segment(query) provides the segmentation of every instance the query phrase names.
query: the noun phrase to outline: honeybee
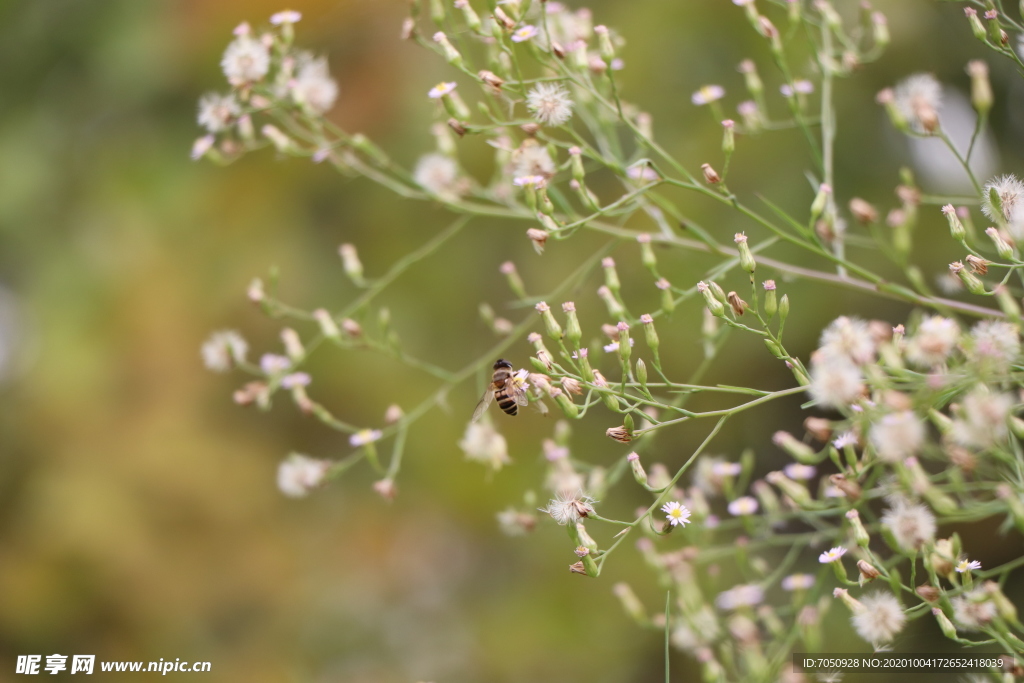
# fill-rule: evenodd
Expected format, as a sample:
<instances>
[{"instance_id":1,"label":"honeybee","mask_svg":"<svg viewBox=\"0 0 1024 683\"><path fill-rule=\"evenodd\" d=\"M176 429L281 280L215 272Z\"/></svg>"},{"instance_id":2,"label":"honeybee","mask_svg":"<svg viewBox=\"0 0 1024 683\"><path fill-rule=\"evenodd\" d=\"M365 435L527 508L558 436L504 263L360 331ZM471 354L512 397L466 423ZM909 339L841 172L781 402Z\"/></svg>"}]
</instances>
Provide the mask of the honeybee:
<instances>
[{"instance_id":1,"label":"honeybee","mask_svg":"<svg viewBox=\"0 0 1024 683\"><path fill-rule=\"evenodd\" d=\"M519 406L528 406L525 378L528 374L525 369L513 374L513 365L505 359L498 359L493 366L494 371L490 385L485 391L474 411L471 421L475 422L480 418L493 400L497 399L499 407L507 414L511 416L517 415Z\"/></svg>"}]
</instances>

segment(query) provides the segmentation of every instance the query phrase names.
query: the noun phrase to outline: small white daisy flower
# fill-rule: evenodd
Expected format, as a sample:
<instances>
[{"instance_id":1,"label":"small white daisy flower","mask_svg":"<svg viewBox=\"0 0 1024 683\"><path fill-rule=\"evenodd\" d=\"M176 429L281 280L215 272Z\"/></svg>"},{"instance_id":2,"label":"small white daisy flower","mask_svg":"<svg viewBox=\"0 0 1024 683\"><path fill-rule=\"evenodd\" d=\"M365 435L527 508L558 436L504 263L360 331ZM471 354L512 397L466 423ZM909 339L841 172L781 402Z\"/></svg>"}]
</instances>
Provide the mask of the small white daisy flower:
<instances>
[{"instance_id":1,"label":"small white daisy flower","mask_svg":"<svg viewBox=\"0 0 1024 683\"><path fill-rule=\"evenodd\" d=\"M816 474L816 467L799 463L790 463L784 467L784 472L787 477L796 481L804 481L812 479Z\"/></svg>"},{"instance_id":2,"label":"small white daisy flower","mask_svg":"<svg viewBox=\"0 0 1024 683\"><path fill-rule=\"evenodd\" d=\"M838 561L848 550L844 547L839 546L822 553L819 556L819 562L823 564L829 564Z\"/></svg>"},{"instance_id":3,"label":"small white daisy flower","mask_svg":"<svg viewBox=\"0 0 1024 683\"><path fill-rule=\"evenodd\" d=\"M657 181L659 177L658 173L649 166L643 163L630 166L627 170L627 177L634 180L641 180L649 182Z\"/></svg>"},{"instance_id":4,"label":"small white daisy flower","mask_svg":"<svg viewBox=\"0 0 1024 683\"><path fill-rule=\"evenodd\" d=\"M725 94L724 87L717 85L705 85L691 95L691 101L694 105L701 106L706 105L723 98Z\"/></svg>"},{"instance_id":5,"label":"small white daisy flower","mask_svg":"<svg viewBox=\"0 0 1024 683\"><path fill-rule=\"evenodd\" d=\"M511 37L511 41L518 43L529 40L538 34L538 29L532 25L525 25L514 31Z\"/></svg>"},{"instance_id":6,"label":"small white daisy flower","mask_svg":"<svg viewBox=\"0 0 1024 683\"><path fill-rule=\"evenodd\" d=\"M260 364L261 369L267 376L281 374L291 368L291 360L285 356L274 354L265 354L261 357Z\"/></svg>"},{"instance_id":7,"label":"small white daisy flower","mask_svg":"<svg viewBox=\"0 0 1024 683\"><path fill-rule=\"evenodd\" d=\"M848 446L855 447L858 442L856 435L851 431L842 432L833 442L833 446L840 451Z\"/></svg>"},{"instance_id":8,"label":"small white daisy flower","mask_svg":"<svg viewBox=\"0 0 1024 683\"><path fill-rule=\"evenodd\" d=\"M298 372L284 376L281 381L281 387L285 389L290 389L307 386L311 383L311 379L310 375L304 372Z\"/></svg>"},{"instance_id":9,"label":"small white daisy flower","mask_svg":"<svg viewBox=\"0 0 1024 683\"><path fill-rule=\"evenodd\" d=\"M747 516L755 514L759 507L758 501L754 498L749 496L743 496L729 503L728 508L729 513L735 516Z\"/></svg>"},{"instance_id":10,"label":"small white daisy flower","mask_svg":"<svg viewBox=\"0 0 1024 683\"><path fill-rule=\"evenodd\" d=\"M742 607L748 607L756 605L762 602L764 598L764 590L755 584L741 584L721 593L717 596L715 601L717 606L721 609L730 611Z\"/></svg>"},{"instance_id":11,"label":"small white daisy flower","mask_svg":"<svg viewBox=\"0 0 1024 683\"><path fill-rule=\"evenodd\" d=\"M981 569L981 564L979 560L971 561L964 559L959 562L954 569L959 573L965 573L974 570Z\"/></svg>"},{"instance_id":12,"label":"small white daisy flower","mask_svg":"<svg viewBox=\"0 0 1024 683\"><path fill-rule=\"evenodd\" d=\"M813 575L802 573L796 573L783 578L781 582L781 586L785 591L807 590L814 586L815 578Z\"/></svg>"},{"instance_id":13,"label":"small white daisy flower","mask_svg":"<svg viewBox=\"0 0 1024 683\"><path fill-rule=\"evenodd\" d=\"M684 526L690 522L691 511L680 503L675 501L667 503L661 507L661 511L665 512L667 520L671 526Z\"/></svg>"},{"instance_id":14,"label":"small white daisy flower","mask_svg":"<svg viewBox=\"0 0 1024 683\"><path fill-rule=\"evenodd\" d=\"M349 442L352 447L361 447L378 440L383 436L381 430L363 429L350 436Z\"/></svg>"},{"instance_id":15,"label":"small white daisy flower","mask_svg":"<svg viewBox=\"0 0 1024 683\"><path fill-rule=\"evenodd\" d=\"M567 122L571 117L574 104L567 89L561 83L540 83L529 91L526 102L527 108L539 122L549 126L559 126Z\"/></svg>"},{"instance_id":16,"label":"small white daisy flower","mask_svg":"<svg viewBox=\"0 0 1024 683\"><path fill-rule=\"evenodd\" d=\"M301 20L302 16L300 12L292 10L285 10L273 14L270 18L270 22L272 25L293 24Z\"/></svg>"},{"instance_id":17,"label":"small white daisy flower","mask_svg":"<svg viewBox=\"0 0 1024 683\"><path fill-rule=\"evenodd\" d=\"M546 177L539 175L527 175L529 176L524 176L513 178L513 185L520 187L532 187L541 188L546 185Z\"/></svg>"},{"instance_id":18,"label":"small white daisy flower","mask_svg":"<svg viewBox=\"0 0 1024 683\"><path fill-rule=\"evenodd\" d=\"M437 99L454 91L458 84L454 82L441 82L435 86L428 92L428 96L432 99Z\"/></svg>"}]
</instances>

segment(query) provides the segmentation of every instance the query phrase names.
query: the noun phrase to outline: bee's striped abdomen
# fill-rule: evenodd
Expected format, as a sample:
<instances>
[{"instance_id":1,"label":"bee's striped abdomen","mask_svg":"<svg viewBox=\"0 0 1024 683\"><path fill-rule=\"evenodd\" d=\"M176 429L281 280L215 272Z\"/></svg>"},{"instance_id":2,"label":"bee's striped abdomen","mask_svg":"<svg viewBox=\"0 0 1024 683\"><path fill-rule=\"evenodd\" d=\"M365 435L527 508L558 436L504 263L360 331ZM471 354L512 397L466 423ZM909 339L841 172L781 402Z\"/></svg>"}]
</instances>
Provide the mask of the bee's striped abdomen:
<instances>
[{"instance_id":1,"label":"bee's striped abdomen","mask_svg":"<svg viewBox=\"0 0 1024 683\"><path fill-rule=\"evenodd\" d=\"M518 411L518 407L515 401L508 396L504 389L499 389L495 391L495 398L500 408L507 414L513 416L517 415Z\"/></svg>"}]
</instances>

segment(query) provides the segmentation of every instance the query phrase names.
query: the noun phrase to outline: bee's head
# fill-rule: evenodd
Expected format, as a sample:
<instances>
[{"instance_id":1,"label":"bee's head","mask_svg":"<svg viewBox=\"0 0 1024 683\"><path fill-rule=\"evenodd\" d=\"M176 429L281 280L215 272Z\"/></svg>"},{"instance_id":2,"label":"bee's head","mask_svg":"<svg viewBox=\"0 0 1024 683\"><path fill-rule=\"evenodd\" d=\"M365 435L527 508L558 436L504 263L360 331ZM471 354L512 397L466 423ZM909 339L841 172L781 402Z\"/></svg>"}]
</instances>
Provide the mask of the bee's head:
<instances>
[{"instance_id":1,"label":"bee's head","mask_svg":"<svg viewBox=\"0 0 1024 683\"><path fill-rule=\"evenodd\" d=\"M513 368L512 364L508 361L504 359L499 359L494 363L493 368L495 371L501 368L505 368L510 370Z\"/></svg>"}]
</instances>

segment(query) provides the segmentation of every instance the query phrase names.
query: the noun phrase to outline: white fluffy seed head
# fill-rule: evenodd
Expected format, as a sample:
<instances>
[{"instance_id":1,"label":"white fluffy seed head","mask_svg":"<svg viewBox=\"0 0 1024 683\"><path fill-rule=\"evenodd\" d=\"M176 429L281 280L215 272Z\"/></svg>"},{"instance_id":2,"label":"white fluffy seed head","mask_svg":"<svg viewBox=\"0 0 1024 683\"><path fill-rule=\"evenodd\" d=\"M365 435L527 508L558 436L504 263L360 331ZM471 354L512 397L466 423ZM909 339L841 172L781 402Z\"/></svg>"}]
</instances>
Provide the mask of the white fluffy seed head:
<instances>
[{"instance_id":1,"label":"white fluffy seed head","mask_svg":"<svg viewBox=\"0 0 1024 683\"><path fill-rule=\"evenodd\" d=\"M923 422L911 411L901 411L885 415L874 423L869 432L869 437L880 459L891 463L900 462L913 455L918 451L924 441L925 431Z\"/></svg>"},{"instance_id":2,"label":"white fluffy seed head","mask_svg":"<svg viewBox=\"0 0 1024 683\"><path fill-rule=\"evenodd\" d=\"M873 594L862 597L860 601L866 609L855 614L851 618L852 624L860 637L876 646L891 642L894 638L903 628L906 622L906 617L898 601L891 593L883 592L878 592Z\"/></svg>"},{"instance_id":3,"label":"white fluffy seed head","mask_svg":"<svg viewBox=\"0 0 1024 683\"><path fill-rule=\"evenodd\" d=\"M985 448L1005 438L1008 432L1007 422L1013 403L1012 396L991 391L985 385L980 385L964 397L960 405L959 417L953 421L953 438L962 445L970 447Z\"/></svg>"},{"instance_id":4,"label":"white fluffy seed head","mask_svg":"<svg viewBox=\"0 0 1024 683\"><path fill-rule=\"evenodd\" d=\"M839 408L848 406L860 397L864 389L863 376L860 369L845 357L826 357L818 355L818 361L813 363L811 371L811 383L808 390L811 396L823 407Z\"/></svg>"},{"instance_id":5,"label":"white fluffy seed head","mask_svg":"<svg viewBox=\"0 0 1024 683\"><path fill-rule=\"evenodd\" d=\"M540 83L529 91L526 104L528 109L540 123L550 126L559 126L567 122L571 117L574 104L567 89L559 83Z\"/></svg>"},{"instance_id":6,"label":"white fluffy seed head","mask_svg":"<svg viewBox=\"0 0 1024 683\"><path fill-rule=\"evenodd\" d=\"M875 342L870 330L868 323L860 319L841 316L835 320L823 331L820 341L820 350L829 356L845 356L856 365L863 365L873 360L875 353Z\"/></svg>"},{"instance_id":7,"label":"white fluffy seed head","mask_svg":"<svg viewBox=\"0 0 1024 683\"><path fill-rule=\"evenodd\" d=\"M227 47L221 61L222 70L230 83L237 86L259 81L268 73L270 65L270 54L268 48L259 40L246 35L240 35Z\"/></svg>"},{"instance_id":8,"label":"white fluffy seed head","mask_svg":"<svg viewBox=\"0 0 1024 683\"><path fill-rule=\"evenodd\" d=\"M1021 347L1018 327L1012 324L1002 321L982 321L975 325L971 332L971 356L973 360L982 364L986 364L997 370L1006 370L1019 356Z\"/></svg>"},{"instance_id":9,"label":"white fluffy seed head","mask_svg":"<svg viewBox=\"0 0 1024 683\"><path fill-rule=\"evenodd\" d=\"M471 460L488 466L497 471L510 462L506 439L490 424L482 421L469 424L463 438L459 443L459 447L464 451L467 460Z\"/></svg>"},{"instance_id":10,"label":"white fluffy seed head","mask_svg":"<svg viewBox=\"0 0 1024 683\"><path fill-rule=\"evenodd\" d=\"M928 508L920 504L912 504L905 501L897 501L893 507L886 511L881 520L884 527L889 529L900 548L909 553L917 552L926 544L934 540L936 529L936 522L934 516Z\"/></svg>"},{"instance_id":11,"label":"white fluffy seed head","mask_svg":"<svg viewBox=\"0 0 1024 683\"><path fill-rule=\"evenodd\" d=\"M433 194L441 197L452 198L457 196L458 167L455 161L445 155L437 153L429 153L420 158L414 170L414 179L419 185Z\"/></svg>"},{"instance_id":12,"label":"white fluffy seed head","mask_svg":"<svg viewBox=\"0 0 1024 683\"><path fill-rule=\"evenodd\" d=\"M241 112L240 107L233 94L208 93L199 100L197 122L212 134L222 131L230 126L232 122Z\"/></svg>"},{"instance_id":13,"label":"white fluffy seed head","mask_svg":"<svg viewBox=\"0 0 1024 683\"><path fill-rule=\"evenodd\" d=\"M277 478L278 487L283 494L289 497L297 498L306 496L310 491L319 486L332 463L328 461L311 458L307 456L293 453L281 463L278 469Z\"/></svg>"},{"instance_id":14,"label":"white fluffy seed head","mask_svg":"<svg viewBox=\"0 0 1024 683\"><path fill-rule=\"evenodd\" d=\"M909 360L919 366L926 367L933 367L945 361L955 348L960 336L960 329L955 320L939 316L933 316L923 319L912 338L908 341L906 354Z\"/></svg>"},{"instance_id":15,"label":"white fluffy seed head","mask_svg":"<svg viewBox=\"0 0 1024 683\"><path fill-rule=\"evenodd\" d=\"M1007 174L992 179L983 187L982 204L982 211L989 218L997 221L1001 219L1012 224L1024 205L1024 184L1014 174ZM998 206L992 199L994 193L998 198Z\"/></svg>"},{"instance_id":16,"label":"white fluffy seed head","mask_svg":"<svg viewBox=\"0 0 1024 683\"><path fill-rule=\"evenodd\" d=\"M952 602L954 612L953 619L960 628L967 631L976 631L980 630L993 620L997 613L997 607L993 602L989 601L983 589L977 589L969 593L953 598Z\"/></svg>"},{"instance_id":17,"label":"white fluffy seed head","mask_svg":"<svg viewBox=\"0 0 1024 683\"><path fill-rule=\"evenodd\" d=\"M316 113L323 114L332 108L338 95L338 85L330 76L326 58L314 58L310 55L302 55L299 60L298 70L292 86L292 95L296 102L303 104Z\"/></svg>"},{"instance_id":18,"label":"white fluffy seed head","mask_svg":"<svg viewBox=\"0 0 1024 683\"><path fill-rule=\"evenodd\" d=\"M595 501L580 490L573 492L563 490L558 492L556 498L549 501L548 507L541 509L548 514L560 525L575 524L594 512L593 504Z\"/></svg>"},{"instance_id":19,"label":"white fluffy seed head","mask_svg":"<svg viewBox=\"0 0 1024 683\"><path fill-rule=\"evenodd\" d=\"M942 102L942 86L933 75L926 73L919 73L906 78L897 85L894 92L895 105L904 117L918 133L933 132L938 124L938 115Z\"/></svg>"}]
</instances>

